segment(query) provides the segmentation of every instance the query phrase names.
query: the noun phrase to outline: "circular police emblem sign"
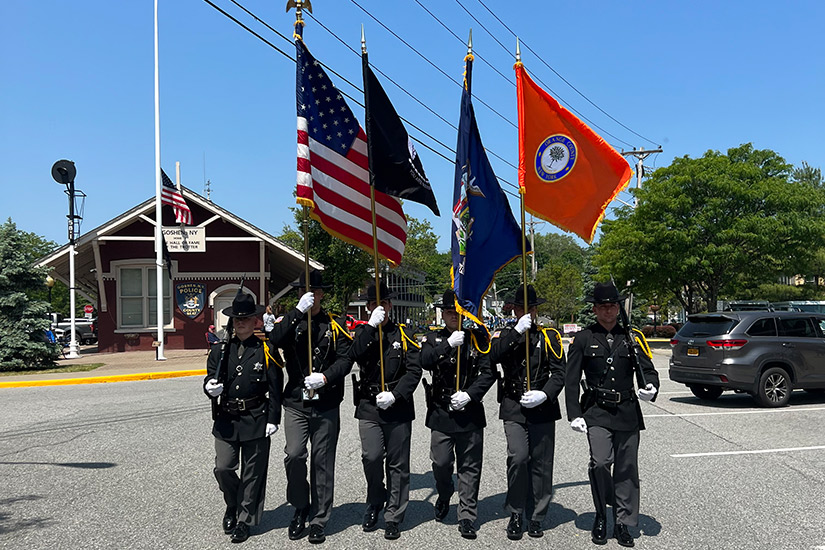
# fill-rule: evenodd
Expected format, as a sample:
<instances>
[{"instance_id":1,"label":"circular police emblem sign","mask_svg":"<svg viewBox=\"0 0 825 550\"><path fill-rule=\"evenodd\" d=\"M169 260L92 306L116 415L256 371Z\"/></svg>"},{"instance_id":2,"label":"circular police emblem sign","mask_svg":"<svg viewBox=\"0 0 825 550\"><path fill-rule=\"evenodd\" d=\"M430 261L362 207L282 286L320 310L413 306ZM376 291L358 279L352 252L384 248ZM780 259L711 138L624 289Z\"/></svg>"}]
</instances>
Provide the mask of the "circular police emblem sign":
<instances>
[{"instance_id":1,"label":"circular police emblem sign","mask_svg":"<svg viewBox=\"0 0 825 550\"><path fill-rule=\"evenodd\" d=\"M552 182L560 180L571 172L578 158L577 147L574 141L566 135L556 134L546 138L538 148L535 157L535 169L539 178L546 182Z\"/></svg>"}]
</instances>

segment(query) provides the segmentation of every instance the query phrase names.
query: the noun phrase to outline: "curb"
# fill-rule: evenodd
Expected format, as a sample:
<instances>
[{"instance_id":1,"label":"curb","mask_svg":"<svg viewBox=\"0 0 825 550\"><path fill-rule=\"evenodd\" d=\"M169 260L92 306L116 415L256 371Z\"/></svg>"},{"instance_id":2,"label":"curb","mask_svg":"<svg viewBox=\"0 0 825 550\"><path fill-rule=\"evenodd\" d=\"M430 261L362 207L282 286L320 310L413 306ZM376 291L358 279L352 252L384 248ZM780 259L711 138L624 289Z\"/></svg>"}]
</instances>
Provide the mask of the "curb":
<instances>
[{"instance_id":1,"label":"curb","mask_svg":"<svg viewBox=\"0 0 825 550\"><path fill-rule=\"evenodd\" d=\"M103 383L146 380L152 380L200 375L205 377L206 369L196 369L194 370L166 371L104 376L61 379L32 380L8 382L0 382L0 388L70 385Z\"/></svg>"}]
</instances>

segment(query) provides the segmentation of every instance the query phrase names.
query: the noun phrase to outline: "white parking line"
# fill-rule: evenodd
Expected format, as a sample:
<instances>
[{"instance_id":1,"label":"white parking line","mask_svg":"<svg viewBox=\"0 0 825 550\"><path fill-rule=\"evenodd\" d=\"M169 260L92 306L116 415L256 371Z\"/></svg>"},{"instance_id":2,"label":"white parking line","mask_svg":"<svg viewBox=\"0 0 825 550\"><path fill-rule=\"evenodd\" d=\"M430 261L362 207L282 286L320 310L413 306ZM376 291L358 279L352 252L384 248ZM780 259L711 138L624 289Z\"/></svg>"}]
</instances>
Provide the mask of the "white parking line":
<instances>
[{"instance_id":1,"label":"white parking line","mask_svg":"<svg viewBox=\"0 0 825 550\"><path fill-rule=\"evenodd\" d=\"M733 455L756 454L799 451L816 450L821 450L825 449L825 446L814 446L810 447L801 447L772 449L756 450L738 451L716 452L678 454L669 455L673 458L690 458L697 457L720 456Z\"/></svg>"},{"instance_id":2,"label":"white parking line","mask_svg":"<svg viewBox=\"0 0 825 550\"><path fill-rule=\"evenodd\" d=\"M773 409L757 410L735 411L717 412L695 413L673 414L645 414L644 418L677 418L699 416L733 415L750 414L766 414L817 411L825 410L825 407L805 407L801 408L791 408Z\"/></svg>"},{"instance_id":3,"label":"white parking line","mask_svg":"<svg viewBox=\"0 0 825 550\"><path fill-rule=\"evenodd\" d=\"M659 392L659 395L663 395L692 394L692 392L690 391L672 391L670 392Z\"/></svg>"}]
</instances>

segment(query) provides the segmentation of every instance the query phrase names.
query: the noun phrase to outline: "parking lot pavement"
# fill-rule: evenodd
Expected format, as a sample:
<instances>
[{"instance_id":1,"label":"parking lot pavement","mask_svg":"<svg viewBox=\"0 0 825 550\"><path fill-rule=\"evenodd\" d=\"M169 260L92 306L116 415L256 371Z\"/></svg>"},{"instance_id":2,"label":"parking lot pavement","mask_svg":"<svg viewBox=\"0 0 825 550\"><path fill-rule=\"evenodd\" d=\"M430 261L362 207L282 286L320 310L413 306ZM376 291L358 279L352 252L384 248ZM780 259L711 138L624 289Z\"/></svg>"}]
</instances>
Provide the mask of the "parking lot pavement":
<instances>
[{"instance_id":1,"label":"parking lot pavement","mask_svg":"<svg viewBox=\"0 0 825 550\"><path fill-rule=\"evenodd\" d=\"M0 475L4 490L0 503L0 548L132 548L219 549L230 544L219 528L223 505L211 469L214 462L208 402L201 391L199 376L175 379L114 384L0 389L4 410L0 425ZM641 509L637 549L814 549L825 545L825 526L819 510L825 497L825 441L825 398L814 399L806 394L795 395L791 406L780 410L758 409L748 396L726 394L713 403L699 401L678 384L665 380L656 403L643 403L647 427L640 440ZM430 549L523 547L560 549L593 548L589 535L593 513L587 477L587 438L571 431L566 420L557 423L554 495L543 538L509 542L504 531L508 517L504 509L506 445L493 391L484 401L488 416L479 509L479 538L473 542L458 538L455 515L455 496L446 523L434 523L432 505L435 499L429 457L429 431L424 425L423 391L416 393L417 414L412 433L411 499L399 542L384 541L381 531L363 534L360 527L365 491L356 421L354 417L349 387L342 408L342 432L338 449L335 501L326 544L336 548L410 548ZM307 540L288 541L286 532L293 510L284 502L283 435L274 435L264 519L244 548L309 547ZM667 353L655 352L654 361L660 373L667 373ZM710 453L759 451L759 453L718 455ZM620 548L612 539L605 548Z\"/></svg>"}]
</instances>

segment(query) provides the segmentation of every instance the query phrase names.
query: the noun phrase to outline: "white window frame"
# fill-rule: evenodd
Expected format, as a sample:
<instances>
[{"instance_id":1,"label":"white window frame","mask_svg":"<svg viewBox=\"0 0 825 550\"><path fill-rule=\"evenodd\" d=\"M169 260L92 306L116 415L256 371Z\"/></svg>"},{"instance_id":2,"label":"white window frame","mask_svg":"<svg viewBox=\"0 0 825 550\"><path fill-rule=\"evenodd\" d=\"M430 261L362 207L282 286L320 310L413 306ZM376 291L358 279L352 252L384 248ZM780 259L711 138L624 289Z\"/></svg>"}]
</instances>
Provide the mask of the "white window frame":
<instances>
[{"instance_id":1,"label":"white window frame","mask_svg":"<svg viewBox=\"0 0 825 550\"><path fill-rule=\"evenodd\" d=\"M143 270L142 285L143 314L144 324L149 318L149 299L148 293L149 281L149 269L153 270L157 267L154 259L130 259L111 262L111 270L116 274L117 326L115 333L150 332L157 329L157 325L129 326L122 325L121 315L122 311L121 280L121 269L135 269L139 268ZM173 331L175 311L173 281L169 280L169 287L170 293L168 300L171 321L163 326L164 331Z\"/></svg>"}]
</instances>

